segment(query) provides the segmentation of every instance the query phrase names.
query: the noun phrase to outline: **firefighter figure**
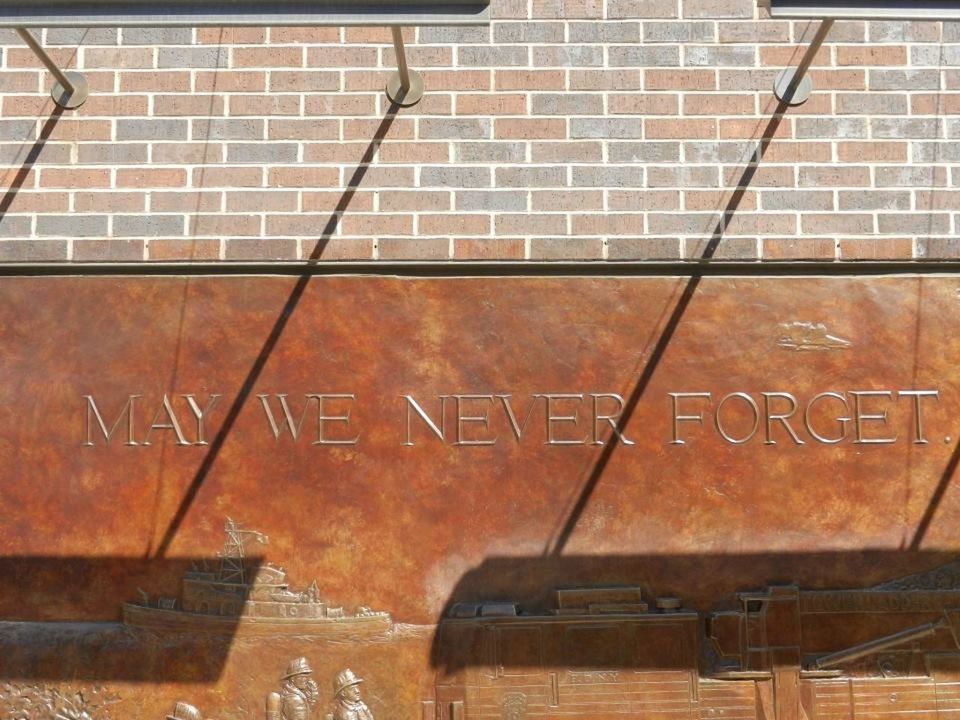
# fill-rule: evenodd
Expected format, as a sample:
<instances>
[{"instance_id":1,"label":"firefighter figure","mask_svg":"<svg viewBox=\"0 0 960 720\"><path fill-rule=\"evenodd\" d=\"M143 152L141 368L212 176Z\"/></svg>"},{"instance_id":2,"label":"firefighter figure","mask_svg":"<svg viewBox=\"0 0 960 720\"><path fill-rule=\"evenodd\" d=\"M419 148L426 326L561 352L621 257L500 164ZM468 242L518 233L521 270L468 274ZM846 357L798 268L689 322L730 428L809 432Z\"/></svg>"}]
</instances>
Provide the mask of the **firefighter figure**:
<instances>
[{"instance_id":1,"label":"firefighter figure","mask_svg":"<svg viewBox=\"0 0 960 720\"><path fill-rule=\"evenodd\" d=\"M374 720L373 716L369 709L361 699L359 684L364 681L359 678L349 669L345 669L336 675L333 682L334 705L333 720Z\"/></svg>"},{"instance_id":2,"label":"firefighter figure","mask_svg":"<svg viewBox=\"0 0 960 720\"><path fill-rule=\"evenodd\" d=\"M273 692L268 695L266 701L266 720L310 720L312 706L316 703L318 696L318 687L311 677L312 671L305 657L301 657L290 661L286 673L281 677L282 684L279 692Z\"/></svg>"}]
</instances>

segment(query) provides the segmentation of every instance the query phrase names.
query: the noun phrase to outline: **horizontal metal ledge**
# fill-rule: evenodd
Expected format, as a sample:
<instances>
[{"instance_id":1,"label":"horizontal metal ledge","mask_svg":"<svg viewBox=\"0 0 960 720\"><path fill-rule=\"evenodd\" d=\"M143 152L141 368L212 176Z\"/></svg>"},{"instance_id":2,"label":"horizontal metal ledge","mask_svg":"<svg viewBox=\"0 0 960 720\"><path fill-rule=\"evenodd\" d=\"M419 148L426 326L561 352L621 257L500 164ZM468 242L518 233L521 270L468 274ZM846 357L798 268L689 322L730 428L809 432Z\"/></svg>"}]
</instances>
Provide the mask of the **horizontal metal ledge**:
<instances>
[{"instance_id":1,"label":"horizontal metal ledge","mask_svg":"<svg viewBox=\"0 0 960 720\"><path fill-rule=\"evenodd\" d=\"M768 7L771 17L777 19L840 19L863 20L960 20L960 3L956 0L760 0L758 4L762 7Z\"/></svg>"},{"instance_id":2,"label":"horizontal metal ledge","mask_svg":"<svg viewBox=\"0 0 960 720\"><path fill-rule=\"evenodd\" d=\"M690 261L625 262L617 261L570 262L562 261L510 261L500 262L478 261L418 262L391 261L359 262L207 262L197 263L175 262L99 263L0 263L0 277L59 276L245 276L260 275L310 277L337 276L364 276L428 278L513 277L630 277L655 276L698 277L722 276L741 277L821 276L825 277L923 275L960 276L960 260L918 261Z\"/></svg>"},{"instance_id":3,"label":"horizontal metal ledge","mask_svg":"<svg viewBox=\"0 0 960 720\"><path fill-rule=\"evenodd\" d=\"M332 26L377 26L392 25L417 26L489 25L489 0L417 0L405 3L399 0L361 0L351 3L340 0L301 0L297 2L274 2L270 0L236 0L229 2L174 0L161 3L142 0L107 0L74 2L62 0L0 0L0 28L83 27L246 27L282 26L303 27Z\"/></svg>"}]
</instances>

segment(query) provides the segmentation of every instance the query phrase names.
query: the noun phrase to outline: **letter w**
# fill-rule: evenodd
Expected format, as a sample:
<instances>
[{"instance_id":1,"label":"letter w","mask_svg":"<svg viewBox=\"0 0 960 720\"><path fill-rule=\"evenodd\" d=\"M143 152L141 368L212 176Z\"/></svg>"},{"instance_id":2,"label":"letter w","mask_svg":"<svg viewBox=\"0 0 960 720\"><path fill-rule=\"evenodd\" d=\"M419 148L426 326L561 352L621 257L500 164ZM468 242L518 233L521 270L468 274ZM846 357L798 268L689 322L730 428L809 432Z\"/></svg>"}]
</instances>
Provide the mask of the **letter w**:
<instances>
[{"instance_id":1,"label":"letter w","mask_svg":"<svg viewBox=\"0 0 960 720\"><path fill-rule=\"evenodd\" d=\"M310 398L308 398L305 404L299 420L295 423L292 413L286 399L287 394L277 394L283 414L286 427L295 442L298 438L310 404ZM262 405L275 440L279 440L281 433L281 428L278 424L269 403L269 395L262 394L257 396Z\"/></svg>"}]
</instances>

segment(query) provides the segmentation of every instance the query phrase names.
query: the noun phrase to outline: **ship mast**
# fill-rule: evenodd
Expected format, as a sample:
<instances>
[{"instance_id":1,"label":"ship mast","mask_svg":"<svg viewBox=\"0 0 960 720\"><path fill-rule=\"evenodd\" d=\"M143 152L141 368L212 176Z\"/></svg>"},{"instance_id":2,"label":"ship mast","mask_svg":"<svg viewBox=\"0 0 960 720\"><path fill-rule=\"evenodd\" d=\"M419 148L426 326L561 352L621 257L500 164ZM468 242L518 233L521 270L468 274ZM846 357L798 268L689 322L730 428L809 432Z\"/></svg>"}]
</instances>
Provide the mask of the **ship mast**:
<instances>
[{"instance_id":1,"label":"ship mast","mask_svg":"<svg viewBox=\"0 0 960 720\"><path fill-rule=\"evenodd\" d=\"M224 582L234 582L245 585L244 550L244 543L248 535L252 536L261 544L267 544L267 536L257 531L242 529L240 525L228 517L225 522L224 530L227 536L223 548L219 554L220 562L219 581Z\"/></svg>"}]
</instances>

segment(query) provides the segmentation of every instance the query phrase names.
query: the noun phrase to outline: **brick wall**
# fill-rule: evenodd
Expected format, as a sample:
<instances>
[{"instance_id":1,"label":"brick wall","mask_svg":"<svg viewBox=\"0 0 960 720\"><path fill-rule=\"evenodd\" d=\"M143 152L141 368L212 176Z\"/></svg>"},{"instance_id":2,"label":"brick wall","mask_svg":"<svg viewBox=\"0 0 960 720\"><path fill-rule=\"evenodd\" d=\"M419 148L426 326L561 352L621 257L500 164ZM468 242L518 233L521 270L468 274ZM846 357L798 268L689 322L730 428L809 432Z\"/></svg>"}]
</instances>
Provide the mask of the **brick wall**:
<instances>
[{"instance_id":1,"label":"brick wall","mask_svg":"<svg viewBox=\"0 0 960 720\"><path fill-rule=\"evenodd\" d=\"M773 21L757 13L752 0L493 0L491 28L427 28L406 31L410 65L423 71L428 94L418 106L391 113L382 89L395 61L387 29L137 29L47 30L42 39L60 63L85 70L93 95L79 111L57 112L47 93L52 80L12 31L0 31L0 261L343 260L433 260L462 259L635 260L710 257L732 259L902 259L960 257L960 23L838 22L814 62L812 99L780 114L770 88L782 67L798 63L818 23Z\"/></svg>"}]
</instances>

